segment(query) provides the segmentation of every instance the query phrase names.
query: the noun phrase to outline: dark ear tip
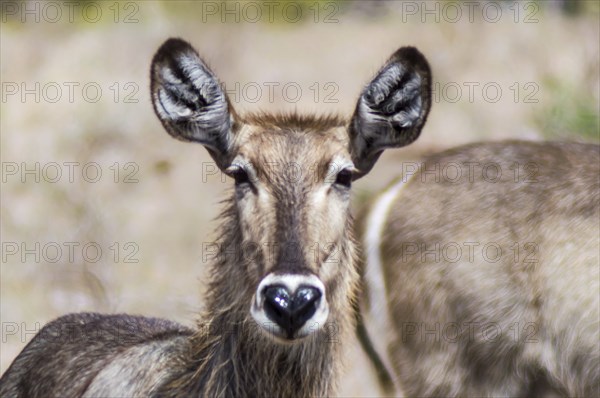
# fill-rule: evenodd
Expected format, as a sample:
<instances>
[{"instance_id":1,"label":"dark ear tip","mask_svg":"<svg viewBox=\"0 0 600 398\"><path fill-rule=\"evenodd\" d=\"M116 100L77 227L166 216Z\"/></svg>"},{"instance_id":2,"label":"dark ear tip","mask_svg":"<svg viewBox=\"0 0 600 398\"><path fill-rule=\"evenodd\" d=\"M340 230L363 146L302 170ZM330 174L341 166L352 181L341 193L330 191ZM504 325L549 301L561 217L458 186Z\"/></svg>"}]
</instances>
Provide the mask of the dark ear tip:
<instances>
[{"instance_id":1,"label":"dark ear tip","mask_svg":"<svg viewBox=\"0 0 600 398\"><path fill-rule=\"evenodd\" d=\"M397 62L410 65L415 68L418 68L429 73L430 69L429 64L426 58L416 47L410 46L406 46L398 49L390 58L389 63L393 62Z\"/></svg>"},{"instance_id":2,"label":"dark ear tip","mask_svg":"<svg viewBox=\"0 0 600 398\"><path fill-rule=\"evenodd\" d=\"M187 52L192 52L197 55L197 54L193 47L186 41L182 39L178 38L168 38L159 48L153 58L153 63L160 62L168 58L172 58L176 54Z\"/></svg>"}]
</instances>

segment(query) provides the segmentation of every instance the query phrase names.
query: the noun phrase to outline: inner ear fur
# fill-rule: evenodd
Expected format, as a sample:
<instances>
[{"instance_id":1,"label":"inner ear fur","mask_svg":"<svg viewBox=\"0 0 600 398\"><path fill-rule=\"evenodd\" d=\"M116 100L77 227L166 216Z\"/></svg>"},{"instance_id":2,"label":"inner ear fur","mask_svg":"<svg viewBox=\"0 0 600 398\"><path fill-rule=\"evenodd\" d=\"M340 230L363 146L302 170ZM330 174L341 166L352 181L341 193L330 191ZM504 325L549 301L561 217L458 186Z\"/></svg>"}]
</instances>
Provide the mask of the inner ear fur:
<instances>
[{"instance_id":1,"label":"inner ear fur","mask_svg":"<svg viewBox=\"0 0 600 398\"><path fill-rule=\"evenodd\" d=\"M175 138L185 141L198 142L205 146L220 168L226 167L230 156L233 131L236 127L236 115L218 79L190 44L181 39L173 38L168 40L161 46L153 57L151 69L151 93L154 110L167 132Z\"/></svg>"},{"instance_id":2,"label":"inner ear fur","mask_svg":"<svg viewBox=\"0 0 600 398\"><path fill-rule=\"evenodd\" d=\"M363 90L358 100L349 128L352 155L355 166L358 170L356 179L369 172L383 151L388 148L401 147L409 144L417 139L426 120L431 106L431 73L429 65L425 57L415 47L402 47L393 54L372 80Z\"/></svg>"}]
</instances>

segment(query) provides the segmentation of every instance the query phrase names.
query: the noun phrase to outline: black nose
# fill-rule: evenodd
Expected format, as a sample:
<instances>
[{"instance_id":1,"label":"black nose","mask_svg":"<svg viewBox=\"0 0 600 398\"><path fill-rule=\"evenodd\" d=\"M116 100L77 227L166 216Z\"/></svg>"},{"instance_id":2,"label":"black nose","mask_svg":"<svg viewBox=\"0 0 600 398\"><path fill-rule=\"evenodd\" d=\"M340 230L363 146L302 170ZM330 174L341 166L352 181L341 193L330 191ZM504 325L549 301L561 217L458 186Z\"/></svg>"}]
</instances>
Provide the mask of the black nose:
<instances>
[{"instance_id":1,"label":"black nose","mask_svg":"<svg viewBox=\"0 0 600 398\"><path fill-rule=\"evenodd\" d=\"M268 286L263 290L264 300L264 309L268 318L274 322L285 331L289 339L293 338L294 333L302 327L306 321L312 317L315 313L322 295L319 289L311 286L300 286L292 296L287 288L281 285Z\"/></svg>"}]
</instances>

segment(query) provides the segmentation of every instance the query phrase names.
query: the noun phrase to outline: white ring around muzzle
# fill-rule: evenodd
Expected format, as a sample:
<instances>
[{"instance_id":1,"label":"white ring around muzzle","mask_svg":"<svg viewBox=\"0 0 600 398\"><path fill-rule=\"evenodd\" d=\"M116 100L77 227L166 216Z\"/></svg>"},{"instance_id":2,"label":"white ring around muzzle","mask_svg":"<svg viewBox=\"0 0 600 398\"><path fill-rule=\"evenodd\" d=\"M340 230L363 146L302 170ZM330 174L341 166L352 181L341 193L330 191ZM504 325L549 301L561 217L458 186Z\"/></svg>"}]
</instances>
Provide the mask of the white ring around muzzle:
<instances>
[{"instance_id":1,"label":"white ring around muzzle","mask_svg":"<svg viewBox=\"0 0 600 398\"><path fill-rule=\"evenodd\" d=\"M251 314L255 321L262 329L275 337L289 341L284 331L274 322L267 317L264 308L264 298L262 293L266 287L277 285L282 285L292 294L297 291L300 286L308 286L313 287L319 290L321 294L321 298L315 312L311 318L306 321L302 327L295 332L293 338L296 339L305 337L315 332L323 327L327 320L329 313L329 308L326 296L326 290L324 285L320 279L314 275L288 274L276 274L270 273L259 284L252 301Z\"/></svg>"}]
</instances>

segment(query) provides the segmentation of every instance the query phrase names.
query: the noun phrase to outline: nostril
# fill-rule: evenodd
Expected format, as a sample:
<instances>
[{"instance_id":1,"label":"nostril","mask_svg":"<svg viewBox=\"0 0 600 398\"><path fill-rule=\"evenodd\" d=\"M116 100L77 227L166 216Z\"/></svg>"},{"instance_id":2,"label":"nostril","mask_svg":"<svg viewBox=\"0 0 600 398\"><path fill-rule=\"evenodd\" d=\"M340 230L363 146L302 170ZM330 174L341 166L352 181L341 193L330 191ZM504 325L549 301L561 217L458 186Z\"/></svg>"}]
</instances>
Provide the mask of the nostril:
<instances>
[{"instance_id":1,"label":"nostril","mask_svg":"<svg viewBox=\"0 0 600 398\"><path fill-rule=\"evenodd\" d=\"M300 287L295 294L293 299L295 306L299 311L303 307L313 304L321 298L321 292L317 288L313 287Z\"/></svg>"},{"instance_id":2,"label":"nostril","mask_svg":"<svg viewBox=\"0 0 600 398\"><path fill-rule=\"evenodd\" d=\"M264 309L268 318L278 324L282 328L287 331L289 331L291 327L292 309L293 302L288 291L284 286L277 285L267 287L263 290L264 302Z\"/></svg>"},{"instance_id":3,"label":"nostril","mask_svg":"<svg viewBox=\"0 0 600 398\"><path fill-rule=\"evenodd\" d=\"M315 313L322 295L321 291L315 287L307 286L301 286L296 292L293 298L293 323L299 326L303 325L306 321L312 317Z\"/></svg>"}]
</instances>

